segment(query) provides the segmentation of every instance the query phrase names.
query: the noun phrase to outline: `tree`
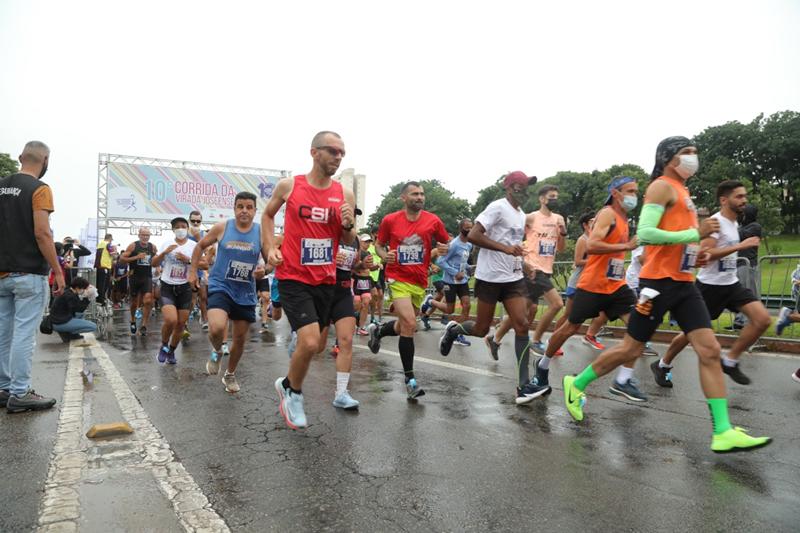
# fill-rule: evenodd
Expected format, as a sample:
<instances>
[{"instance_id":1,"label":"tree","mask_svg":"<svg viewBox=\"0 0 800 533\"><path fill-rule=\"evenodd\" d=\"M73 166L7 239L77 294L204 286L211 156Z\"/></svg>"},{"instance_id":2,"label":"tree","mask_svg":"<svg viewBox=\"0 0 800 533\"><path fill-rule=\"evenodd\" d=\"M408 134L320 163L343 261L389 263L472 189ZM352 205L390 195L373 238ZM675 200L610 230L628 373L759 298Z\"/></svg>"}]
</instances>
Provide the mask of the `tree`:
<instances>
[{"instance_id":1,"label":"tree","mask_svg":"<svg viewBox=\"0 0 800 533\"><path fill-rule=\"evenodd\" d=\"M9 154L5 153L0 153L0 177L5 177L18 172L19 168L17 161L11 158Z\"/></svg>"},{"instance_id":2,"label":"tree","mask_svg":"<svg viewBox=\"0 0 800 533\"><path fill-rule=\"evenodd\" d=\"M501 175L495 182L495 183L479 191L478 197L472 207L472 213L473 219L479 215L491 202L504 197L506 193L502 186L502 181L505 175Z\"/></svg>"},{"instance_id":3,"label":"tree","mask_svg":"<svg viewBox=\"0 0 800 533\"><path fill-rule=\"evenodd\" d=\"M464 199L455 196L453 192L448 190L436 179L420 180L426 196L425 209L437 215L443 222L447 230L451 235L457 233L459 220L472 216L469 203ZM388 192L384 194L381 202L374 213L368 218L368 227L376 231L384 217L393 212L404 208L403 203L400 197L401 191L406 181L393 185Z\"/></svg>"}]
</instances>

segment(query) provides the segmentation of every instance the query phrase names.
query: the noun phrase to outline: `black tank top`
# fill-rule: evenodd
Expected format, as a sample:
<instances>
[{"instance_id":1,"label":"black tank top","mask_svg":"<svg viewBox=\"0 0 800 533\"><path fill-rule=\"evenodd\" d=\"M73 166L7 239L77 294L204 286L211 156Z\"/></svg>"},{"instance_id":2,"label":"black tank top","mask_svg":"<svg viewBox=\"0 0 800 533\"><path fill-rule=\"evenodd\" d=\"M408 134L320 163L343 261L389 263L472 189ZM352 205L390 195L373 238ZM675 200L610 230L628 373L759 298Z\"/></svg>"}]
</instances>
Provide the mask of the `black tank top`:
<instances>
[{"instance_id":1,"label":"black tank top","mask_svg":"<svg viewBox=\"0 0 800 533\"><path fill-rule=\"evenodd\" d=\"M136 256L142 253L146 254L146 258L137 260L132 263L134 276L138 278L147 278L152 277L152 267L151 263L153 255L153 246L151 242L143 246L138 240L135 244L132 256Z\"/></svg>"}]
</instances>

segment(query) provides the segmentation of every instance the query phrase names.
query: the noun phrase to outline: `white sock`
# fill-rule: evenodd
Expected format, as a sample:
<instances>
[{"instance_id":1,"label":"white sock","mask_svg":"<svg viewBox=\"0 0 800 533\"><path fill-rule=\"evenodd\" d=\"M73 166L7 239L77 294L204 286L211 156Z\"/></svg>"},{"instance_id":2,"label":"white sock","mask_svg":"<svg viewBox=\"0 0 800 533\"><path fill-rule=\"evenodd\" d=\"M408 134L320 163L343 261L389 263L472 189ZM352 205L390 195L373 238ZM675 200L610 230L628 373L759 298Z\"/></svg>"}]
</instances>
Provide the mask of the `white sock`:
<instances>
[{"instance_id":1,"label":"white sock","mask_svg":"<svg viewBox=\"0 0 800 533\"><path fill-rule=\"evenodd\" d=\"M738 361L736 360L731 359L726 356L722 356L722 361L723 365L730 368L735 367L738 365Z\"/></svg>"},{"instance_id":2,"label":"white sock","mask_svg":"<svg viewBox=\"0 0 800 533\"><path fill-rule=\"evenodd\" d=\"M632 368L628 368L621 365L618 370L615 380L618 384L624 384L633 377L634 370Z\"/></svg>"},{"instance_id":3,"label":"white sock","mask_svg":"<svg viewBox=\"0 0 800 533\"><path fill-rule=\"evenodd\" d=\"M336 372L336 379L337 383L336 394L337 396L347 391L347 387L349 382L350 374L349 372Z\"/></svg>"},{"instance_id":4,"label":"white sock","mask_svg":"<svg viewBox=\"0 0 800 533\"><path fill-rule=\"evenodd\" d=\"M545 370L549 369L549 365L552 358L547 356L543 356L539 361L537 366L540 368Z\"/></svg>"},{"instance_id":5,"label":"white sock","mask_svg":"<svg viewBox=\"0 0 800 533\"><path fill-rule=\"evenodd\" d=\"M672 365L668 365L665 363L663 358L662 357L659 361L659 367L662 368L671 369L672 367Z\"/></svg>"}]
</instances>

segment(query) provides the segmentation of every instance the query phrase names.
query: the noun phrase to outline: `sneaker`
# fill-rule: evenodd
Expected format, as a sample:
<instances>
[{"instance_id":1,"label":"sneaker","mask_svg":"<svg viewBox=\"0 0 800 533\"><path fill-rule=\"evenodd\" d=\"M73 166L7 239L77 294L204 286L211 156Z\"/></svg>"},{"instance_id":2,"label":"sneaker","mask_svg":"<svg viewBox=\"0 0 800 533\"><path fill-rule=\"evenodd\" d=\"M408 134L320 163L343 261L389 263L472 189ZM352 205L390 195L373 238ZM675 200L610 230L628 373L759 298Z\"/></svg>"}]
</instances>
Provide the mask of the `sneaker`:
<instances>
[{"instance_id":1,"label":"sneaker","mask_svg":"<svg viewBox=\"0 0 800 533\"><path fill-rule=\"evenodd\" d=\"M456 337L454 343L461 346L471 346L471 342L467 340L465 336L461 334Z\"/></svg>"},{"instance_id":2,"label":"sneaker","mask_svg":"<svg viewBox=\"0 0 800 533\"><path fill-rule=\"evenodd\" d=\"M442 315L440 322L441 324L446 326L448 325L450 321L450 317L445 315Z\"/></svg>"},{"instance_id":3,"label":"sneaker","mask_svg":"<svg viewBox=\"0 0 800 533\"><path fill-rule=\"evenodd\" d=\"M800 368L797 369L791 376L793 380L799 383L800 383Z\"/></svg>"},{"instance_id":4,"label":"sneaker","mask_svg":"<svg viewBox=\"0 0 800 533\"><path fill-rule=\"evenodd\" d=\"M660 357L658 353L652 347L650 343L646 343L644 348L642 352L642 356Z\"/></svg>"},{"instance_id":5,"label":"sneaker","mask_svg":"<svg viewBox=\"0 0 800 533\"><path fill-rule=\"evenodd\" d=\"M0 408L5 407L10 396L10 392L6 389L2 389L1 391L0 389Z\"/></svg>"},{"instance_id":6,"label":"sneaker","mask_svg":"<svg viewBox=\"0 0 800 533\"><path fill-rule=\"evenodd\" d=\"M143 317L141 309L140 308L135 311L135 319L137 320L141 320Z\"/></svg>"},{"instance_id":7,"label":"sneaker","mask_svg":"<svg viewBox=\"0 0 800 533\"><path fill-rule=\"evenodd\" d=\"M174 350L170 348L166 358L166 360L167 364L171 364L172 365L177 364L176 354Z\"/></svg>"},{"instance_id":8,"label":"sneaker","mask_svg":"<svg viewBox=\"0 0 800 533\"><path fill-rule=\"evenodd\" d=\"M191 336L191 334L188 329L184 329L182 333L182 340L187 341L185 340L189 340Z\"/></svg>"},{"instance_id":9,"label":"sneaker","mask_svg":"<svg viewBox=\"0 0 800 533\"><path fill-rule=\"evenodd\" d=\"M146 326L142 326L139 331L140 336L146 336L147 334L147 328Z\"/></svg>"},{"instance_id":10,"label":"sneaker","mask_svg":"<svg viewBox=\"0 0 800 533\"><path fill-rule=\"evenodd\" d=\"M582 343L587 345L595 349L600 351L605 350L605 345L599 342L596 337L586 334L582 339Z\"/></svg>"},{"instance_id":11,"label":"sneaker","mask_svg":"<svg viewBox=\"0 0 800 533\"><path fill-rule=\"evenodd\" d=\"M288 347L288 355L290 360L297 346L297 333L293 330L291 334L291 339L289 344Z\"/></svg>"},{"instance_id":12,"label":"sneaker","mask_svg":"<svg viewBox=\"0 0 800 533\"><path fill-rule=\"evenodd\" d=\"M240 387L236 379L235 374L230 374L226 371L223 375L222 382L225 386L226 392L231 393L236 393L240 391Z\"/></svg>"},{"instance_id":13,"label":"sneaker","mask_svg":"<svg viewBox=\"0 0 800 533\"><path fill-rule=\"evenodd\" d=\"M169 347L167 344L162 344L161 348L159 350L157 355L157 359L158 363L163 364L166 362L169 352L170 352Z\"/></svg>"},{"instance_id":14,"label":"sneaker","mask_svg":"<svg viewBox=\"0 0 800 533\"><path fill-rule=\"evenodd\" d=\"M424 331L428 331L431 329L429 316L422 314L420 318L421 322L423 323Z\"/></svg>"},{"instance_id":15,"label":"sneaker","mask_svg":"<svg viewBox=\"0 0 800 533\"><path fill-rule=\"evenodd\" d=\"M659 386L667 388L673 388L672 375L671 368L666 368L660 367L659 362L661 361L655 361L650 364L650 367L655 379L655 381Z\"/></svg>"},{"instance_id":16,"label":"sneaker","mask_svg":"<svg viewBox=\"0 0 800 533\"><path fill-rule=\"evenodd\" d=\"M357 410L359 407L359 402L351 397L348 391L344 391L336 396L333 402L333 406L339 408L346 410Z\"/></svg>"},{"instance_id":17,"label":"sneaker","mask_svg":"<svg viewBox=\"0 0 800 533\"><path fill-rule=\"evenodd\" d=\"M551 389L549 385L549 369L543 369L538 366L538 360L535 366L536 372L535 377L530 382L539 386L549 388L545 395L549 395L551 393Z\"/></svg>"},{"instance_id":18,"label":"sneaker","mask_svg":"<svg viewBox=\"0 0 800 533\"><path fill-rule=\"evenodd\" d=\"M206 370L209 375L216 375L219 373L220 365L220 356L217 352L212 349L209 359L206 363Z\"/></svg>"},{"instance_id":19,"label":"sneaker","mask_svg":"<svg viewBox=\"0 0 800 533\"><path fill-rule=\"evenodd\" d=\"M530 347L536 354L541 355L545 355L546 346L544 342L540 341L536 342L532 342L530 343Z\"/></svg>"},{"instance_id":20,"label":"sneaker","mask_svg":"<svg viewBox=\"0 0 800 533\"><path fill-rule=\"evenodd\" d=\"M373 354L377 354L379 352L381 345L381 339L379 335L379 327L376 323L371 323L367 329L369 335L368 346L370 350Z\"/></svg>"},{"instance_id":21,"label":"sneaker","mask_svg":"<svg viewBox=\"0 0 800 533\"><path fill-rule=\"evenodd\" d=\"M566 375L562 380L565 402L568 411L575 421L580 421L584 419L583 408L586 402L585 393L576 389L574 385L575 376Z\"/></svg>"},{"instance_id":22,"label":"sneaker","mask_svg":"<svg viewBox=\"0 0 800 533\"><path fill-rule=\"evenodd\" d=\"M130 333L131 335L135 335L137 332L137 326L135 322L131 322L130 325Z\"/></svg>"},{"instance_id":23,"label":"sneaker","mask_svg":"<svg viewBox=\"0 0 800 533\"><path fill-rule=\"evenodd\" d=\"M330 355L335 358L338 357L340 350L339 346L338 345L334 345L330 351Z\"/></svg>"},{"instance_id":24,"label":"sneaker","mask_svg":"<svg viewBox=\"0 0 800 533\"><path fill-rule=\"evenodd\" d=\"M515 401L517 405L521 405L529 403L535 399L549 393L550 387L546 385L545 386L541 386L531 381L522 388L517 387L517 395Z\"/></svg>"},{"instance_id":25,"label":"sneaker","mask_svg":"<svg viewBox=\"0 0 800 533\"><path fill-rule=\"evenodd\" d=\"M49 409L53 407L56 403L55 398L46 398L34 392L31 388L28 392L21 396L10 394L6 403L6 409L8 413L18 413L28 411L33 411Z\"/></svg>"},{"instance_id":26,"label":"sneaker","mask_svg":"<svg viewBox=\"0 0 800 533\"><path fill-rule=\"evenodd\" d=\"M208 322L202 322L201 320L201 330L204 331L208 331L209 327Z\"/></svg>"},{"instance_id":27,"label":"sneaker","mask_svg":"<svg viewBox=\"0 0 800 533\"><path fill-rule=\"evenodd\" d=\"M427 294L429 295L426 295L420 307L420 313L424 316L431 307L431 303L429 303L433 300L433 296L431 294Z\"/></svg>"},{"instance_id":28,"label":"sneaker","mask_svg":"<svg viewBox=\"0 0 800 533\"><path fill-rule=\"evenodd\" d=\"M230 352L229 353L229 348L227 342L223 342L221 348L223 357L229 356Z\"/></svg>"},{"instance_id":29,"label":"sneaker","mask_svg":"<svg viewBox=\"0 0 800 533\"><path fill-rule=\"evenodd\" d=\"M782 335L784 329L791 324L790 316L792 312L790 308L786 307L782 307L779 313L778 318L775 329L777 335L780 336Z\"/></svg>"},{"instance_id":30,"label":"sneaker","mask_svg":"<svg viewBox=\"0 0 800 533\"><path fill-rule=\"evenodd\" d=\"M357 335L362 336L367 336L369 335L369 331L365 328L361 327L357 329Z\"/></svg>"},{"instance_id":31,"label":"sneaker","mask_svg":"<svg viewBox=\"0 0 800 533\"><path fill-rule=\"evenodd\" d=\"M743 373L740 369L740 365L738 364L732 367L726 365L722 362L722 369L724 373L731 377L732 380L738 384L743 385L747 385L751 383L751 379Z\"/></svg>"},{"instance_id":32,"label":"sneaker","mask_svg":"<svg viewBox=\"0 0 800 533\"><path fill-rule=\"evenodd\" d=\"M602 326L598 332L597 331L596 337L602 337L613 336L613 331L607 326Z\"/></svg>"},{"instance_id":33,"label":"sneaker","mask_svg":"<svg viewBox=\"0 0 800 533\"><path fill-rule=\"evenodd\" d=\"M613 381L612 385L608 390L613 394L623 396L632 401L639 402L643 402L647 401L647 396L638 389L636 379L630 378L623 384Z\"/></svg>"},{"instance_id":34,"label":"sneaker","mask_svg":"<svg viewBox=\"0 0 800 533\"><path fill-rule=\"evenodd\" d=\"M407 398L411 400L425 395L425 391L419 386L415 378L411 378L406 384Z\"/></svg>"},{"instance_id":35,"label":"sneaker","mask_svg":"<svg viewBox=\"0 0 800 533\"><path fill-rule=\"evenodd\" d=\"M275 381L274 385L279 397L279 410L289 428L294 429L305 428L307 424L303 403L303 395L294 393L288 388L283 388L283 383L284 377L280 377Z\"/></svg>"},{"instance_id":36,"label":"sneaker","mask_svg":"<svg viewBox=\"0 0 800 533\"><path fill-rule=\"evenodd\" d=\"M495 341L493 334L488 334L484 339L493 360L497 361L499 358L499 352L500 344Z\"/></svg>"},{"instance_id":37,"label":"sneaker","mask_svg":"<svg viewBox=\"0 0 800 533\"><path fill-rule=\"evenodd\" d=\"M713 435L712 439L711 450L716 453L728 453L742 451L750 451L770 444L772 440L770 437L751 437L741 427L735 427L724 432L718 435Z\"/></svg>"},{"instance_id":38,"label":"sneaker","mask_svg":"<svg viewBox=\"0 0 800 533\"><path fill-rule=\"evenodd\" d=\"M439 346L441 355L446 356L450 353L452 346L458 335L457 329L460 325L454 321L450 321L447 325L440 339Z\"/></svg>"}]
</instances>

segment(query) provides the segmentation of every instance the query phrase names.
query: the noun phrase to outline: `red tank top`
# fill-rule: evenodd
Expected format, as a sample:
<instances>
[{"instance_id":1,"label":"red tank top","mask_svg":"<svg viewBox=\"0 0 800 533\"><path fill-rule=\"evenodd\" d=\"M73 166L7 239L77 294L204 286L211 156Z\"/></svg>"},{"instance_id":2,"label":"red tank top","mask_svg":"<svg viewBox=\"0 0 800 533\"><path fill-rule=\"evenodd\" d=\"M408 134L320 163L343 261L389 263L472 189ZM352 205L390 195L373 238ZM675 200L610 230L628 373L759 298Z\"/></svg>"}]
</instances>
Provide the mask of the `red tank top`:
<instances>
[{"instance_id":1,"label":"red tank top","mask_svg":"<svg viewBox=\"0 0 800 533\"><path fill-rule=\"evenodd\" d=\"M612 294L626 284L624 263L625 257L625 251L607 254L590 254L586 264L577 284L577 288L590 292L604 294ZM629 229L627 219L614 211L615 219L614 226L603 240L608 243L613 244L627 243L629 239Z\"/></svg>"},{"instance_id":2,"label":"red tank top","mask_svg":"<svg viewBox=\"0 0 800 533\"><path fill-rule=\"evenodd\" d=\"M299 175L294 177L294 186L286 202L283 243L281 247L283 261L276 269L275 277L280 280L293 280L312 286L336 284L336 265L335 258L342 229L340 208L344 201L344 195L341 183L333 181L327 189L317 189L309 184L305 175Z\"/></svg>"}]
</instances>

